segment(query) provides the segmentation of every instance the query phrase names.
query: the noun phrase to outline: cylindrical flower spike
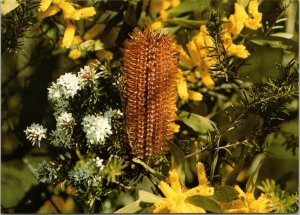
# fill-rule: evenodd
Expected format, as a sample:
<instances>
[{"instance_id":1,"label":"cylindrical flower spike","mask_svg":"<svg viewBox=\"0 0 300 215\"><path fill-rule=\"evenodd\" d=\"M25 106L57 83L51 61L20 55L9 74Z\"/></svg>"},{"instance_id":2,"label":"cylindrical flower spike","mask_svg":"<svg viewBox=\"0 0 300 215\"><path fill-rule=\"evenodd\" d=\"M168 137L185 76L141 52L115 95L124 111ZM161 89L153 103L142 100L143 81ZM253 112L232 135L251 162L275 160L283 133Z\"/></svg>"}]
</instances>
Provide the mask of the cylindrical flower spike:
<instances>
[{"instance_id":1,"label":"cylindrical flower spike","mask_svg":"<svg viewBox=\"0 0 300 215\"><path fill-rule=\"evenodd\" d=\"M153 156L158 156L166 152L167 148L166 140L172 140L174 131L174 125L176 106L176 94L178 63L177 51L174 38L168 35L161 33L156 33L149 27L143 32L136 28L125 43L123 66L123 76L126 82L124 96L126 104L126 126L129 142L135 155L142 158Z\"/></svg>"}]
</instances>

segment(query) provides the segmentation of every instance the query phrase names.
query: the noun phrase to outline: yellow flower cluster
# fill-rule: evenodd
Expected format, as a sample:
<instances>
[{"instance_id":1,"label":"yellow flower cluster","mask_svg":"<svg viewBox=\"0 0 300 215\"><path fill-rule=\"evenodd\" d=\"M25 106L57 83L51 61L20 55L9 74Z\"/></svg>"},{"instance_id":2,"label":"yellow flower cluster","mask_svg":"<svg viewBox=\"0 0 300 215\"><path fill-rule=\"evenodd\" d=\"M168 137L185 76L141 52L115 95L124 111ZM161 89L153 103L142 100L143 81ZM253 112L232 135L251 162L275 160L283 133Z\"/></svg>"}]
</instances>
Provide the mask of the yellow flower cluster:
<instances>
[{"instance_id":1,"label":"yellow flower cluster","mask_svg":"<svg viewBox=\"0 0 300 215\"><path fill-rule=\"evenodd\" d=\"M214 188L209 186L204 167L202 163L198 162L196 166L197 170L197 173L199 184L198 186L188 190L186 187L181 185L180 182L179 177L176 170L172 169L169 173L168 183L161 181L158 186L166 198L161 201L154 203L155 208L153 212L156 213L205 213L205 210L202 208L194 205L186 201L186 198L192 196L197 195L208 196L212 196L214 192Z\"/></svg>"},{"instance_id":2,"label":"yellow flower cluster","mask_svg":"<svg viewBox=\"0 0 300 215\"><path fill-rule=\"evenodd\" d=\"M212 89L215 85L213 81L209 72L210 68L216 63L217 63L219 59L212 55L211 48L215 47L215 41L210 36L206 28L203 24L200 28L199 33L192 38L187 45L188 55L181 46L179 49L179 58L181 62L185 64L189 69L196 68L196 70L200 75L204 84L207 88ZM257 0L251 0L248 7L249 16L245 11L244 7L238 4L235 4L235 13L228 18L223 19L224 23L222 25L223 32L221 34L221 38L223 46L229 55L233 55L240 58L247 58L250 54L244 45L237 45L233 43L232 36L238 35L245 26L249 28L254 30L261 26L262 14L258 12L258 5Z\"/></svg>"},{"instance_id":3,"label":"yellow flower cluster","mask_svg":"<svg viewBox=\"0 0 300 215\"><path fill-rule=\"evenodd\" d=\"M162 20L167 19L169 15L167 11L168 9L176 7L180 4L180 0L152 0L150 4L150 11L153 12L159 12L159 18Z\"/></svg>"},{"instance_id":4,"label":"yellow flower cluster","mask_svg":"<svg viewBox=\"0 0 300 215\"><path fill-rule=\"evenodd\" d=\"M260 194L262 195L257 199L256 200L253 193L245 193L240 187L236 185L235 188L239 193L239 198L228 203L221 203L224 213L270 213L270 210L268 206L269 202L269 201L264 194Z\"/></svg>"},{"instance_id":5,"label":"yellow flower cluster","mask_svg":"<svg viewBox=\"0 0 300 215\"><path fill-rule=\"evenodd\" d=\"M231 35L235 36L239 34L245 26L250 29L255 30L261 27L262 14L258 12L258 4L257 0L251 0L248 6L248 10L249 16L246 12L243 6L239 5L240 4L235 3L235 13L229 16L229 18L223 18L223 23L224 21L223 27L224 31L221 37L223 44L224 48L226 49L229 54L236 56L240 58L247 58L250 54L246 49L246 47L242 45L237 45L233 43Z\"/></svg>"},{"instance_id":6,"label":"yellow flower cluster","mask_svg":"<svg viewBox=\"0 0 300 215\"><path fill-rule=\"evenodd\" d=\"M170 17L169 16L168 10L176 7L180 4L180 0L151 0L150 5L150 11L153 12L158 12L159 14L158 20L155 21L150 24L150 27L155 30L157 30L163 28L163 21Z\"/></svg>"},{"instance_id":7,"label":"yellow flower cluster","mask_svg":"<svg viewBox=\"0 0 300 215\"><path fill-rule=\"evenodd\" d=\"M206 213L206 211L202 208L192 204L186 201L186 198L192 196L196 195L207 196L214 196L214 187L211 187L207 178L204 166L200 161L196 165L197 174L199 185L191 189L187 189L186 187L181 185L177 171L173 169L169 171L169 176L167 180L168 182L161 181L158 186L159 188L165 196L164 200L159 201L154 204L155 209L152 211L155 213ZM255 198L253 193L244 192L238 185L233 188L235 188L239 194L238 198L229 202L219 202L220 208L223 213L268 213L271 211L268 208L269 201L263 193L257 200Z\"/></svg>"},{"instance_id":8,"label":"yellow flower cluster","mask_svg":"<svg viewBox=\"0 0 300 215\"><path fill-rule=\"evenodd\" d=\"M187 84L186 79L183 74L183 73L179 68L178 73L177 86L178 96L184 101L188 101L189 99L193 101L201 101L203 97L204 96L200 93L192 90L188 90L188 88Z\"/></svg>"},{"instance_id":9,"label":"yellow flower cluster","mask_svg":"<svg viewBox=\"0 0 300 215\"><path fill-rule=\"evenodd\" d=\"M91 44L97 45L101 44L100 40L92 41L95 38L105 30L105 25L101 23L97 23L93 26L87 31L85 33L82 37L76 34L76 27L72 21L73 20L79 20L88 18L93 16L97 13L94 7L79 8L79 6L72 3L66 0L41 0L40 5L38 9L38 16L40 20L48 17L53 16L62 11L63 20L64 20L65 29L63 37L61 41L61 46L68 49L71 47L71 49L69 53L69 57L74 60L80 58L83 54L83 53L79 45L85 41L91 40Z\"/></svg>"}]
</instances>

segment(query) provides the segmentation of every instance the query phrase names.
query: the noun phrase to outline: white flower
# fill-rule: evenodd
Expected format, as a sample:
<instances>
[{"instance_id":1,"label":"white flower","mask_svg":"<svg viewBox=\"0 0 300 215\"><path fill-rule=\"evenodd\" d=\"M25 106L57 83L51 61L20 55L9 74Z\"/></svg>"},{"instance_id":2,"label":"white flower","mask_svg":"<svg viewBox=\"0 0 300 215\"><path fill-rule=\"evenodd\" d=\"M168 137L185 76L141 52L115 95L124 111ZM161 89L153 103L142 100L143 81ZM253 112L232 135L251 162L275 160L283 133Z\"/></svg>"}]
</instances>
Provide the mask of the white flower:
<instances>
[{"instance_id":1,"label":"white flower","mask_svg":"<svg viewBox=\"0 0 300 215\"><path fill-rule=\"evenodd\" d=\"M82 88L82 79L73 74L69 73L66 73L58 78L55 84L54 81L51 86L48 89L48 96L49 100L55 102L59 102L62 100L66 99L73 98L76 93Z\"/></svg>"},{"instance_id":2,"label":"white flower","mask_svg":"<svg viewBox=\"0 0 300 215\"><path fill-rule=\"evenodd\" d=\"M75 121L73 117L72 118L72 113L64 112L63 112L57 117L56 122L57 120L57 126L58 128L62 128L63 130L72 129L72 128L75 123Z\"/></svg>"},{"instance_id":3,"label":"white flower","mask_svg":"<svg viewBox=\"0 0 300 215\"><path fill-rule=\"evenodd\" d=\"M81 67L79 74L78 72L79 77L83 80L84 84L91 82L93 83L100 77L100 73L96 74L96 70L91 68L90 66L84 66L83 70Z\"/></svg>"},{"instance_id":4,"label":"white flower","mask_svg":"<svg viewBox=\"0 0 300 215\"><path fill-rule=\"evenodd\" d=\"M109 118L99 115L88 115L84 117L82 122L83 128L83 130L86 134L86 136L88 143L93 144L103 144L107 136L112 133L111 129L110 120Z\"/></svg>"},{"instance_id":5,"label":"white flower","mask_svg":"<svg viewBox=\"0 0 300 215\"><path fill-rule=\"evenodd\" d=\"M124 114L119 110L114 110L110 108L109 107L108 112L107 110L104 114L104 117L106 117L110 120L108 121L111 121L111 118L121 116Z\"/></svg>"},{"instance_id":6,"label":"white flower","mask_svg":"<svg viewBox=\"0 0 300 215\"><path fill-rule=\"evenodd\" d=\"M38 144L39 148L40 147L40 143L43 138L46 138L46 133L47 129L46 129L41 125L34 123L32 124L25 129L27 130L24 131L26 135L26 137L31 143L32 141L32 145Z\"/></svg>"},{"instance_id":7,"label":"white flower","mask_svg":"<svg viewBox=\"0 0 300 215\"><path fill-rule=\"evenodd\" d=\"M103 163L103 159L101 159L98 157L97 157L93 160L95 160L96 166L97 167L98 167L100 171L103 171L105 167Z\"/></svg>"}]
</instances>

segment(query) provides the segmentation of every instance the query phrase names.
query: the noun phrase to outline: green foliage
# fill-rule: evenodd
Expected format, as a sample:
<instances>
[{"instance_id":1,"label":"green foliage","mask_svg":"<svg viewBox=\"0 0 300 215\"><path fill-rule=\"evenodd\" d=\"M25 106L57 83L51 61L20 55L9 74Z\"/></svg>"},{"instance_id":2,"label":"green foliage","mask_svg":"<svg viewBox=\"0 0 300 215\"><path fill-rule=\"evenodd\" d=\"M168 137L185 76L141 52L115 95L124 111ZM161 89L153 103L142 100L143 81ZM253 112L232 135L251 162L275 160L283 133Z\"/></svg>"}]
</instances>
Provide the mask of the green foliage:
<instances>
[{"instance_id":1,"label":"green foliage","mask_svg":"<svg viewBox=\"0 0 300 215\"><path fill-rule=\"evenodd\" d=\"M8 52L16 52L20 50L23 44L22 39L25 35L28 30L36 21L36 13L33 11L37 9L38 2L31 0L23 0L17 8L8 14L3 17L2 18L1 33L1 37L2 44L1 53Z\"/></svg>"},{"instance_id":2,"label":"green foliage","mask_svg":"<svg viewBox=\"0 0 300 215\"><path fill-rule=\"evenodd\" d=\"M277 213L294 213L299 210L298 209L299 205L298 204L298 199L297 194L293 195L291 195L285 191L281 189L279 185L276 184L274 180L266 179L267 180L263 181L261 186L256 186L263 192L264 192L270 203L269 203L271 211Z\"/></svg>"}]
</instances>

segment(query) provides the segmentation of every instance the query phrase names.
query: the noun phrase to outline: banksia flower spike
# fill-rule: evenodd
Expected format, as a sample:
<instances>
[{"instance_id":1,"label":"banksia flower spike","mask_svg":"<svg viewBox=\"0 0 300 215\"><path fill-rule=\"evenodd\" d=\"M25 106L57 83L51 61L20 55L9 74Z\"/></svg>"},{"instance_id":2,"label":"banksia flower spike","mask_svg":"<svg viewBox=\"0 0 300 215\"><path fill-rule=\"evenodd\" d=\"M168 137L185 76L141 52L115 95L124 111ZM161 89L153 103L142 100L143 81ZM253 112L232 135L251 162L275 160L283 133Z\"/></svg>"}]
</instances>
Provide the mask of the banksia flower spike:
<instances>
[{"instance_id":1,"label":"banksia flower spike","mask_svg":"<svg viewBox=\"0 0 300 215\"><path fill-rule=\"evenodd\" d=\"M178 60L176 48L176 42L174 38L168 35L161 33L156 33L150 28L146 28L143 32L136 27L125 44L123 66L123 76L125 80L125 86L124 99L126 102L126 107L125 111L126 117L126 126L129 143L134 154L141 158L158 156L167 151L167 144L166 140L172 140L174 131L174 122L176 115L176 101L177 69Z\"/></svg>"}]
</instances>

